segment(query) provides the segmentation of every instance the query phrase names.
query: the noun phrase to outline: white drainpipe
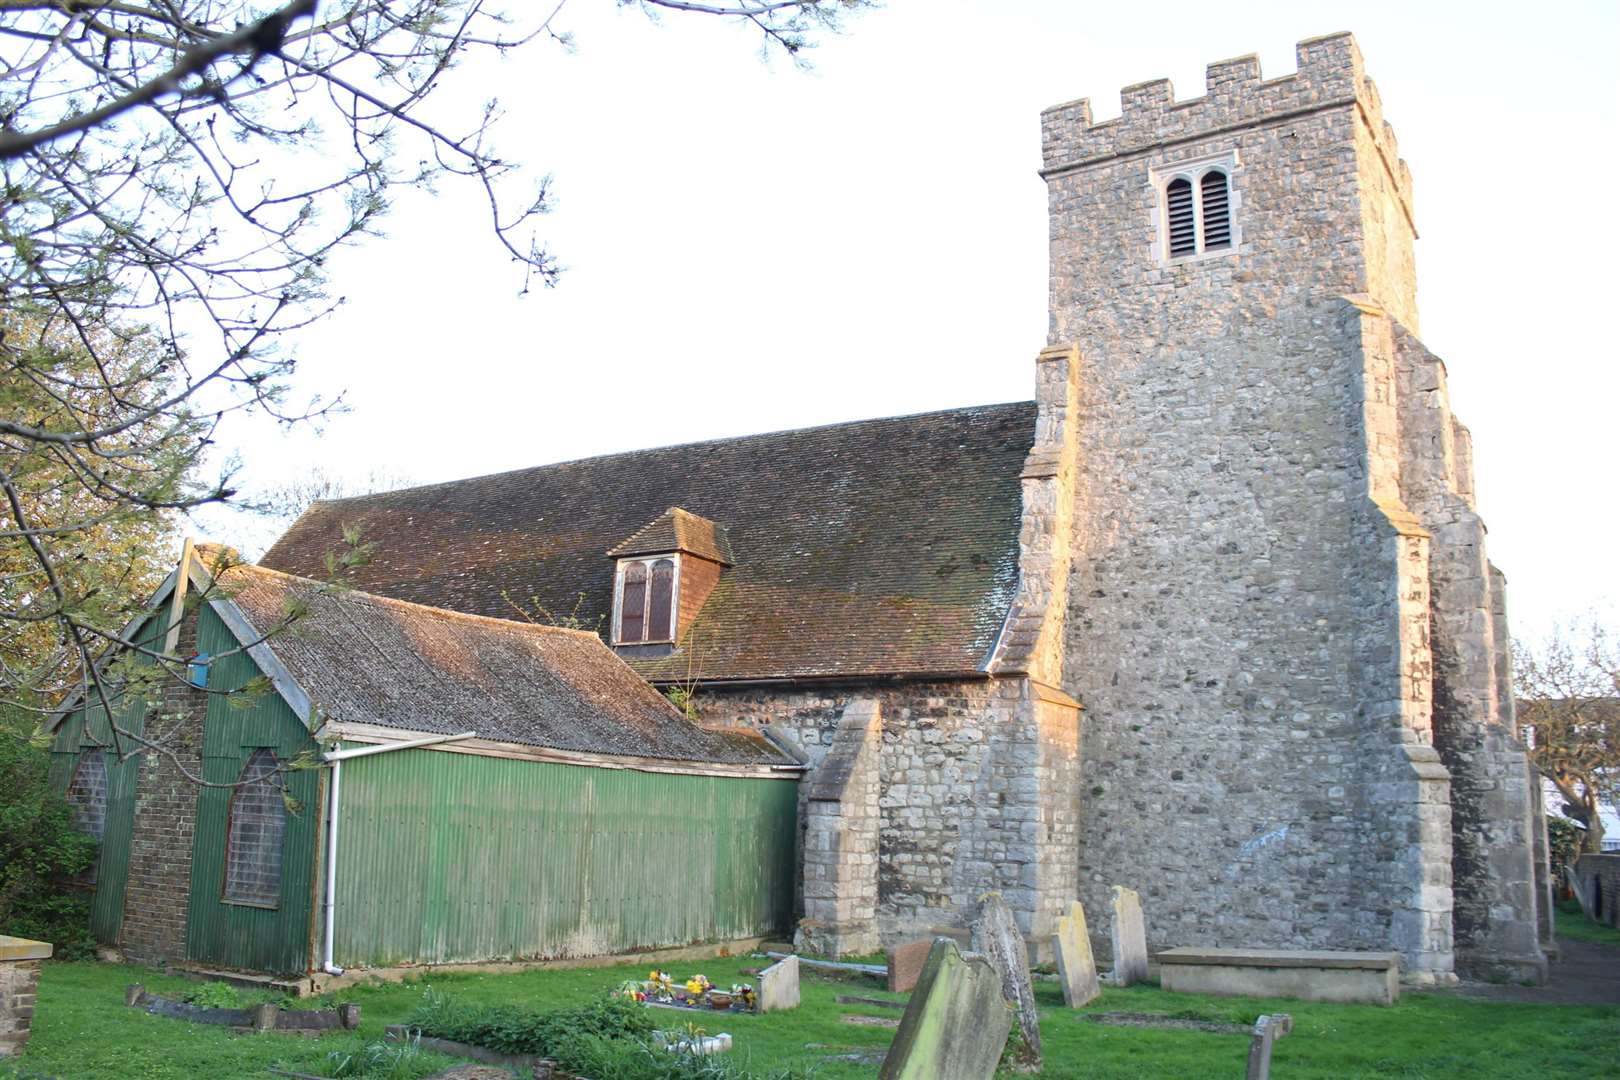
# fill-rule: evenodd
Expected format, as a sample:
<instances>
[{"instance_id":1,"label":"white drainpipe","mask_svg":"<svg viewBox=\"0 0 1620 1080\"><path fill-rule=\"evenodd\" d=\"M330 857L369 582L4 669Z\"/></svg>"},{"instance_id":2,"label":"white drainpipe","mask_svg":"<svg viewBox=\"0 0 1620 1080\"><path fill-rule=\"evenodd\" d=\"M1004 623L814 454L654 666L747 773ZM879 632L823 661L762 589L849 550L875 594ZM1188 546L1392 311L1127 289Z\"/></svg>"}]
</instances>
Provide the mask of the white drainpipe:
<instances>
[{"instance_id":1,"label":"white drainpipe","mask_svg":"<svg viewBox=\"0 0 1620 1080\"><path fill-rule=\"evenodd\" d=\"M322 757L332 765L327 820L323 961L321 969L328 974L342 975L345 970L334 963L334 941L336 877L342 762L348 759L475 738L477 732L465 732L460 734L432 736L412 740L360 747L327 753Z\"/></svg>"}]
</instances>

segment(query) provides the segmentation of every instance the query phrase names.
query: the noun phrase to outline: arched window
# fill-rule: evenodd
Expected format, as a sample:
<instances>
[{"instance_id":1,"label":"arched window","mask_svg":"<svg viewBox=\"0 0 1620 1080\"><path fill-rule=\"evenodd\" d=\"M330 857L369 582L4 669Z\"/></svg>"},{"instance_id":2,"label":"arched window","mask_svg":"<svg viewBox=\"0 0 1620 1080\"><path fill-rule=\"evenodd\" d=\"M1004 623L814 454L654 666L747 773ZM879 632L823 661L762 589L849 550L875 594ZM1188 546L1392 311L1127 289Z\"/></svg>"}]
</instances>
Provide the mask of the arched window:
<instances>
[{"instance_id":1,"label":"arched window","mask_svg":"<svg viewBox=\"0 0 1620 1080\"><path fill-rule=\"evenodd\" d=\"M1166 219L1168 224L1169 252L1172 257L1194 254L1197 250L1195 215L1191 183L1188 179L1177 177L1166 186Z\"/></svg>"},{"instance_id":2,"label":"arched window","mask_svg":"<svg viewBox=\"0 0 1620 1080\"><path fill-rule=\"evenodd\" d=\"M1228 177L1224 170L1212 169L1204 174L1200 181L1202 204L1202 251L1231 247Z\"/></svg>"},{"instance_id":3,"label":"arched window","mask_svg":"<svg viewBox=\"0 0 1620 1080\"><path fill-rule=\"evenodd\" d=\"M281 885L282 845L286 820L283 779L277 768L277 760L272 749L261 748L253 751L242 771L231 798L226 857L224 900L228 902L270 907L278 906Z\"/></svg>"},{"instance_id":4,"label":"arched window","mask_svg":"<svg viewBox=\"0 0 1620 1080\"><path fill-rule=\"evenodd\" d=\"M1242 238L1236 214L1241 208L1241 198L1233 183L1238 160L1235 152L1150 169L1151 183L1156 186L1161 201L1157 257L1163 261L1190 260L1218 253L1234 252L1240 249Z\"/></svg>"},{"instance_id":5,"label":"arched window","mask_svg":"<svg viewBox=\"0 0 1620 1080\"><path fill-rule=\"evenodd\" d=\"M104 749L92 747L81 752L66 794L66 799L72 808L75 827L90 836L99 844L104 837L107 805L108 779ZM100 853L77 879L84 884L95 884Z\"/></svg>"},{"instance_id":6,"label":"arched window","mask_svg":"<svg viewBox=\"0 0 1620 1080\"><path fill-rule=\"evenodd\" d=\"M668 642L674 638L674 617L678 602L679 569L676 557L666 555L620 561L618 570L619 594L613 641L617 644L630 644Z\"/></svg>"},{"instance_id":7,"label":"arched window","mask_svg":"<svg viewBox=\"0 0 1620 1080\"><path fill-rule=\"evenodd\" d=\"M666 558L657 560L652 566L646 638L650 640L666 640L670 638L670 621L673 597L674 561Z\"/></svg>"},{"instance_id":8,"label":"arched window","mask_svg":"<svg viewBox=\"0 0 1620 1080\"><path fill-rule=\"evenodd\" d=\"M624 567L622 583L620 625L618 639L623 642L639 642L645 639L645 624L647 569L646 564L641 562L631 562Z\"/></svg>"}]
</instances>

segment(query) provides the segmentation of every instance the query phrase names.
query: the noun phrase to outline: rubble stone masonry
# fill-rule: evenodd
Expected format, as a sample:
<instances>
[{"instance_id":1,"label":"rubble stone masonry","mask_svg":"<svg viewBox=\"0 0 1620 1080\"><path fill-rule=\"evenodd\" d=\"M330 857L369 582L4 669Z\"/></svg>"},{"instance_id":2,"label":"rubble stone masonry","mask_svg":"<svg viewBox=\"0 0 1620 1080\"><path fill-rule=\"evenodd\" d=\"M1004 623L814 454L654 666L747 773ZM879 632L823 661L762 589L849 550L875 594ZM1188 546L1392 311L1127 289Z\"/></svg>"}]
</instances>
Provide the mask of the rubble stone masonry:
<instances>
[{"instance_id":1,"label":"rubble stone masonry","mask_svg":"<svg viewBox=\"0 0 1620 1080\"><path fill-rule=\"evenodd\" d=\"M1265 81L1253 56L1210 65L1205 96L1178 103L1167 80L1125 88L1121 118L1094 124L1086 100L1043 113L1042 138L1051 220L1050 344L1077 347L1076 462L1062 688L1084 703L1078 891L1090 912L1106 912L1110 885L1125 884L1143 893L1150 944L1401 950L1409 979L1448 982L1456 959L1541 973L1532 857L1534 820L1505 676L1505 632L1473 500L1464 440L1417 340L1412 182L1352 37L1340 35L1300 43L1297 74ZM1229 164L1235 247L1169 259L1155 174L1200 160ZM1105 919L1091 927L1105 947Z\"/></svg>"}]
</instances>

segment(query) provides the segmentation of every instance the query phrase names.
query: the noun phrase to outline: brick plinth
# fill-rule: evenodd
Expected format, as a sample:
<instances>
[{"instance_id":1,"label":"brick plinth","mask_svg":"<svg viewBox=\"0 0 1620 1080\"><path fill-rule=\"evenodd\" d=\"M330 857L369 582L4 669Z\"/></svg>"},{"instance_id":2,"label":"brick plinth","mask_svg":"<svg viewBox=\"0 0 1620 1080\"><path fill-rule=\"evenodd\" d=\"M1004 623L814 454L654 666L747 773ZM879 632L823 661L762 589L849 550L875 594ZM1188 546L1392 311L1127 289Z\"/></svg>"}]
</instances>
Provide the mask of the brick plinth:
<instances>
[{"instance_id":1,"label":"brick plinth","mask_svg":"<svg viewBox=\"0 0 1620 1080\"><path fill-rule=\"evenodd\" d=\"M35 1010L40 961L51 956L52 945L23 939L0 936L0 1059L20 1053L29 1039Z\"/></svg>"}]
</instances>

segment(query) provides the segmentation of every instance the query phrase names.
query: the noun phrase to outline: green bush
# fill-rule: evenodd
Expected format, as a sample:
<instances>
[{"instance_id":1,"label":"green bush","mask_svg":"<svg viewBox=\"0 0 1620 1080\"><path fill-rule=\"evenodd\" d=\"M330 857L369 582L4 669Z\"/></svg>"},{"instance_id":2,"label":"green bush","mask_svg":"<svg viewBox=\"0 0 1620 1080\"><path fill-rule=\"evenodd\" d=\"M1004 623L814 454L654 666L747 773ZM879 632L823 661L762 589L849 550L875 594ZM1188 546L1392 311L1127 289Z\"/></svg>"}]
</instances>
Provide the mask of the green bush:
<instances>
[{"instance_id":1,"label":"green bush","mask_svg":"<svg viewBox=\"0 0 1620 1080\"><path fill-rule=\"evenodd\" d=\"M588 1035L610 1040L649 1039L655 1026L646 1008L624 999L604 996L576 1008L539 1013L510 1005L477 1005L458 1002L429 988L421 1004L406 1024L430 1036L477 1045L505 1053L554 1056L553 1049L575 1035Z\"/></svg>"},{"instance_id":2,"label":"green bush","mask_svg":"<svg viewBox=\"0 0 1620 1080\"><path fill-rule=\"evenodd\" d=\"M89 894L67 883L90 866L96 855L95 841L74 829L71 809L62 794L49 785L49 754L47 748L31 737L30 718L11 714L0 716L0 927L6 934L50 942L58 959L83 959L93 957L95 944L89 932Z\"/></svg>"},{"instance_id":3,"label":"green bush","mask_svg":"<svg viewBox=\"0 0 1620 1080\"><path fill-rule=\"evenodd\" d=\"M805 1074L793 1069L776 1070L760 1078L749 1072L744 1065L718 1057L698 1056L655 1048L650 1042L656 1024L647 1007L607 995L572 1009L537 1012L514 1006L460 1003L430 988L406 1025L424 1035L471 1044L510 1054L533 1054L556 1060L563 1068L588 1076L612 1077L616 1080L795 1080Z\"/></svg>"}]
</instances>

